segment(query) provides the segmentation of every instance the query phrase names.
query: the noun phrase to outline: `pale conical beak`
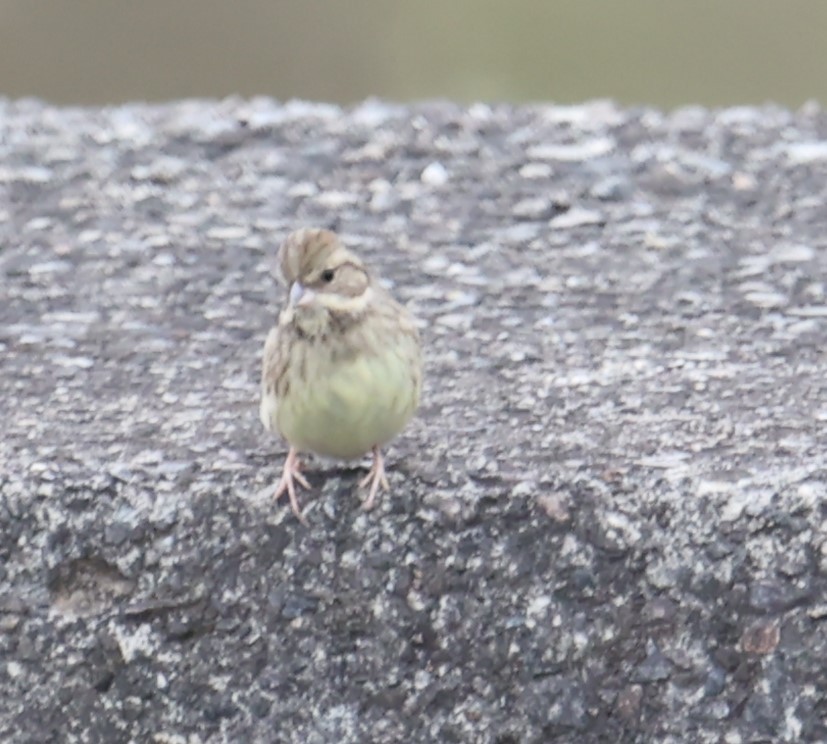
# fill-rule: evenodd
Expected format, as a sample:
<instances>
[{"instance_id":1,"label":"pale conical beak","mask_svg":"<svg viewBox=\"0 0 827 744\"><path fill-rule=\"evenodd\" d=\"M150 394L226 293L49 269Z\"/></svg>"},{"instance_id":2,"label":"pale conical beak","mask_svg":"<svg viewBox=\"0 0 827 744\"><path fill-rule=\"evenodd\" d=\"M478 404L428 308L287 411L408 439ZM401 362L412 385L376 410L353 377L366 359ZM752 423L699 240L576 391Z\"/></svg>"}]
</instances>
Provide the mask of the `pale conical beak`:
<instances>
[{"instance_id":1,"label":"pale conical beak","mask_svg":"<svg viewBox=\"0 0 827 744\"><path fill-rule=\"evenodd\" d=\"M291 285L289 295L289 302L291 306L307 306L315 299L315 292L303 286L300 282L296 281Z\"/></svg>"}]
</instances>

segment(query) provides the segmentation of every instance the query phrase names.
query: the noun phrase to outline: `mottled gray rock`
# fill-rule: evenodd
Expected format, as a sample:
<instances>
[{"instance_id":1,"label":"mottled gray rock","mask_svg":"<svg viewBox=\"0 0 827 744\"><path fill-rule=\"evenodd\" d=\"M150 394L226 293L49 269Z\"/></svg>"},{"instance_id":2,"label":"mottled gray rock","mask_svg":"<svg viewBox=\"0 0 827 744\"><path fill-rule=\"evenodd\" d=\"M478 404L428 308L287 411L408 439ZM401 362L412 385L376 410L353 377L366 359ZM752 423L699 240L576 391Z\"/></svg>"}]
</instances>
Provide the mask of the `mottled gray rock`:
<instances>
[{"instance_id":1,"label":"mottled gray rock","mask_svg":"<svg viewBox=\"0 0 827 744\"><path fill-rule=\"evenodd\" d=\"M621 742L827 741L827 523L825 270L827 266L827 117L820 109L630 110L602 102L573 107L428 104L405 108L372 101L351 109L259 99L62 110L31 101L0 101L0 740L11 742ZM316 463L305 499L309 528L268 497L285 449L257 423L259 351L283 295L271 277L275 248L289 229L308 224L330 225L361 250L423 321L428 377L420 416L388 452L393 493L370 515L359 509L356 467Z\"/></svg>"}]
</instances>

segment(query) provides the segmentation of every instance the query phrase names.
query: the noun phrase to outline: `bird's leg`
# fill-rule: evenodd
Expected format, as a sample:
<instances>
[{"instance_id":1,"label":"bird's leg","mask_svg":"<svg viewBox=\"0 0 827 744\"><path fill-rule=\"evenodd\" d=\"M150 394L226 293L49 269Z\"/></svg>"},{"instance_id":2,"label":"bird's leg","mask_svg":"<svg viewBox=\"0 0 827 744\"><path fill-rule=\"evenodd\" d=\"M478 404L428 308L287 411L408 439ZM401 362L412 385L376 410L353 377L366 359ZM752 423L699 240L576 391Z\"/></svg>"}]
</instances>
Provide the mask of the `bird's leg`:
<instances>
[{"instance_id":1,"label":"bird's leg","mask_svg":"<svg viewBox=\"0 0 827 744\"><path fill-rule=\"evenodd\" d=\"M307 525L307 523L303 515L297 498L294 480L299 482L303 487L309 489L310 485L300 471L300 462L296 448L290 447L289 451L284 463L282 474L273 498L277 500L285 491L287 491L293 512L301 523Z\"/></svg>"},{"instance_id":2,"label":"bird's leg","mask_svg":"<svg viewBox=\"0 0 827 744\"><path fill-rule=\"evenodd\" d=\"M373 508L380 485L387 491L389 491L389 483L385 474L384 464L384 460L379 447L374 445L372 452L373 452L373 462L370 470L365 478L360 482L359 487L365 488L370 482L370 488L368 497L363 505L363 510L369 510Z\"/></svg>"}]
</instances>

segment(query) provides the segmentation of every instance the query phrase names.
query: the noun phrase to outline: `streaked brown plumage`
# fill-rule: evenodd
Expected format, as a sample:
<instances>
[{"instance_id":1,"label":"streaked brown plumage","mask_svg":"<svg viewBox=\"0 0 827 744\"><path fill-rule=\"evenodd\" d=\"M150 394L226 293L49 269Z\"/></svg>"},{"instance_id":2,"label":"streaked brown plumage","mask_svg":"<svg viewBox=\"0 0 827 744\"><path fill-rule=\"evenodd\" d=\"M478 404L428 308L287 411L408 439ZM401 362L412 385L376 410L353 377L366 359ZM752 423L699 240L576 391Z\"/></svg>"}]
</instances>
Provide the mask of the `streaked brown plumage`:
<instances>
[{"instance_id":1,"label":"streaked brown plumage","mask_svg":"<svg viewBox=\"0 0 827 744\"><path fill-rule=\"evenodd\" d=\"M288 236L279 252L279 268L290 289L288 306L280 314L278 325L270 331L264 349L260 414L265 428L279 433L291 444L275 496L287 492L294 512L303 521L293 480L310 487L300 472L299 452L306 451L341 459L352 459L373 451L373 466L361 485L371 485L364 507L372 508L379 486L389 489L380 448L398 434L409 421L417 405L421 386L422 362L419 338L413 319L370 274L357 256L343 246L334 232L319 229L300 229Z\"/></svg>"}]
</instances>

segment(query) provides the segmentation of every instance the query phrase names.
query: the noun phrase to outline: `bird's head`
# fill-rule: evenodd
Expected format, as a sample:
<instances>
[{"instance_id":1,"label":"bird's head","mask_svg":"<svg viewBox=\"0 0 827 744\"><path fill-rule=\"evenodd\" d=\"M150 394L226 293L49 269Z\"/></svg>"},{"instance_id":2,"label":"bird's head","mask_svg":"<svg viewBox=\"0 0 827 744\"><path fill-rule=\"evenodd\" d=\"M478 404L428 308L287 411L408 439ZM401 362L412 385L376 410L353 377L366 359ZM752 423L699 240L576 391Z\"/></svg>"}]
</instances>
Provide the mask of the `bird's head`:
<instances>
[{"instance_id":1,"label":"bird's head","mask_svg":"<svg viewBox=\"0 0 827 744\"><path fill-rule=\"evenodd\" d=\"M279 264L283 277L289 288L289 306L297 318L320 319L328 315L351 316L360 315L366 308L372 296L371 277L361 260L343 245L336 234L326 229L303 228L291 233L282 244L279 254Z\"/></svg>"}]
</instances>

